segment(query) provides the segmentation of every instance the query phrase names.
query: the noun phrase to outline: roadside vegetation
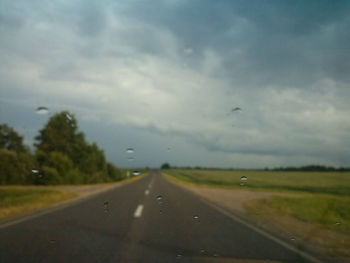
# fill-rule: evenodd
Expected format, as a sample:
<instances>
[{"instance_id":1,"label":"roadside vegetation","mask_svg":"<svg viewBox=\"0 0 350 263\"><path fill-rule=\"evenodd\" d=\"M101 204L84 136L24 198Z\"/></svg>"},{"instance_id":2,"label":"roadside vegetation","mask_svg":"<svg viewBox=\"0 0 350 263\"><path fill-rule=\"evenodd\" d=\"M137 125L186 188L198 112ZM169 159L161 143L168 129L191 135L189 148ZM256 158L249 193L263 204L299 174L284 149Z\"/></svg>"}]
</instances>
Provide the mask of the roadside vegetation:
<instances>
[{"instance_id":1,"label":"roadside vegetation","mask_svg":"<svg viewBox=\"0 0 350 263\"><path fill-rule=\"evenodd\" d=\"M76 197L75 193L51 189L47 187L23 186L0 186L0 220L2 219L19 215L32 211L47 207L55 203Z\"/></svg>"},{"instance_id":2,"label":"roadside vegetation","mask_svg":"<svg viewBox=\"0 0 350 263\"><path fill-rule=\"evenodd\" d=\"M312 193L328 194L340 196L350 196L350 172L322 172L312 171L308 172L302 171L262 171L236 170L232 171L216 170L186 170L172 169L170 170L166 170L166 173L179 180L185 182L202 185L229 188L276 191L286 191Z\"/></svg>"},{"instance_id":3,"label":"roadside vegetation","mask_svg":"<svg viewBox=\"0 0 350 263\"><path fill-rule=\"evenodd\" d=\"M248 214L268 224L272 222L286 231L293 232L300 236L301 240L312 240L328 248L330 254L340 254L350 257L350 171L328 171L251 171L245 170L239 171L180 169L163 170L171 179L181 183L221 188L271 192L275 194L267 198L253 200L245 203L244 206Z\"/></svg>"},{"instance_id":4,"label":"roadside vegetation","mask_svg":"<svg viewBox=\"0 0 350 263\"><path fill-rule=\"evenodd\" d=\"M106 161L104 151L98 147L97 143L88 143L83 132L79 131L77 121L74 115L66 111L54 114L35 138L35 147L32 153L29 147L23 144L23 136L19 135L14 129L6 124L0 124L0 185L49 185L72 184L86 184L118 181L126 178L126 173L111 163Z\"/></svg>"}]
</instances>

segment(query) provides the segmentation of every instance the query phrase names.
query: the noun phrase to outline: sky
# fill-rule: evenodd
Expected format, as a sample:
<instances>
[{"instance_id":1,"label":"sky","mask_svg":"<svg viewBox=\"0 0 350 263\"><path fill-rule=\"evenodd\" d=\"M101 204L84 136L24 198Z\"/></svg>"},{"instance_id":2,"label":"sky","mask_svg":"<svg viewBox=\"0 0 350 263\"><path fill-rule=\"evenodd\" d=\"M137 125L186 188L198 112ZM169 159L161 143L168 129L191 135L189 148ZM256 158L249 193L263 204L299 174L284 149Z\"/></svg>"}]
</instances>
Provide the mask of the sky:
<instances>
[{"instance_id":1,"label":"sky","mask_svg":"<svg viewBox=\"0 0 350 263\"><path fill-rule=\"evenodd\" d=\"M105 151L108 160L121 167L158 167L165 162L178 166L197 166L231 168L256 168L318 164L340 166L350 166L350 1L299 1L244 1L179 0L147 1L125 0L116 1L68 0L40 1L0 0L0 123L7 123L23 135L27 144L32 145L34 137L56 111L69 110L77 118L79 127L90 142L97 142ZM49 108L49 114L36 114L36 108L42 106ZM135 148L134 154L125 152L128 147ZM232 111L237 106L240 110Z\"/></svg>"}]
</instances>

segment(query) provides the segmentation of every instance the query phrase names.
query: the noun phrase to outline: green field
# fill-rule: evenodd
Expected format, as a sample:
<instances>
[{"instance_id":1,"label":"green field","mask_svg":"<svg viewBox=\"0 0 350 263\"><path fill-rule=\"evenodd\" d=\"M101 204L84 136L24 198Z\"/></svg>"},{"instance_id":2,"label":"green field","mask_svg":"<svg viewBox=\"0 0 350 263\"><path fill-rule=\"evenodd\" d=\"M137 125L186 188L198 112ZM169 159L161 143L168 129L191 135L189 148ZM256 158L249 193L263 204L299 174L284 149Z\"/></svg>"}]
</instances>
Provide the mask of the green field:
<instances>
[{"instance_id":1,"label":"green field","mask_svg":"<svg viewBox=\"0 0 350 263\"><path fill-rule=\"evenodd\" d=\"M350 172L301 172L295 171L291 172L287 171L233 171L211 170L170 170L165 172L179 181L208 186L228 188L264 191L285 192L293 193L292 197L272 197L268 199L263 199L246 205L248 212L264 216L264 214L287 215L309 223L316 223L332 230L345 233L350 234ZM241 180L242 175L246 177L246 180Z\"/></svg>"},{"instance_id":2,"label":"green field","mask_svg":"<svg viewBox=\"0 0 350 263\"><path fill-rule=\"evenodd\" d=\"M210 170L167 170L166 173L182 181L203 185L231 188L242 188L265 190L287 191L328 194L342 196L350 196L350 172L301 172L295 171L291 172L287 171L234 171ZM243 181L241 179L242 176L246 176L247 180Z\"/></svg>"},{"instance_id":3,"label":"green field","mask_svg":"<svg viewBox=\"0 0 350 263\"><path fill-rule=\"evenodd\" d=\"M47 207L55 203L72 198L76 196L76 194L68 192L50 189L45 187L23 186L6 186L4 187L0 187L0 219L2 219L22 214L42 208Z\"/></svg>"}]
</instances>

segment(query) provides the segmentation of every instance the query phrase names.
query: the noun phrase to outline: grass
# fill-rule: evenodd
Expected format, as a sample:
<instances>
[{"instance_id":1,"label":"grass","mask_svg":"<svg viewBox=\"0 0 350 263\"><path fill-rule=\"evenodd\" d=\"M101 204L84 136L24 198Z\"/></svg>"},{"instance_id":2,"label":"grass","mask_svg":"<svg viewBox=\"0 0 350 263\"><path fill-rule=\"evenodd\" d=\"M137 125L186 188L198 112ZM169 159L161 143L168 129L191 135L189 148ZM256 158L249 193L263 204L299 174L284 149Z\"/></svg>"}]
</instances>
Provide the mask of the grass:
<instances>
[{"instance_id":1,"label":"grass","mask_svg":"<svg viewBox=\"0 0 350 263\"><path fill-rule=\"evenodd\" d=\"M274 215L288 215L308 223L316 223L325 227L328 229L343 233L350 234L350 198L346 197L341 197L322 195L304 195L299 197L282 197L276 196L265 199L261 199L251 203L247 203L246 207L250 213L257 214L265 214L269 215L271 213Z\"/></svg>"},{"instance_id":2,"label":"grass","mask_svg":"<svg viewBox=\"0 0 350 263\"><path fill-rule=\"evenodd\" d=\"M293 196L274 196L267 199L261 199L247 204L246 208L251 212L262 217L272 213L275 215L287 215L305 222L318 224L329 229L348 234L350 234L350 172L301 172L295 171L291 172L283 171L238 171L194 170L170 170L166 173L179 181L202 185L238 189L257 190L281 192L293 192ZM246 181L241 180L242 176L248 177ZM239 184L244 183L244 186Z\"/></svg>"},{"instance_id":3,"label":"grass","mask_svg":"<svg viewBox=\"0 0 350 263\"><path fill-rule=\"evenodd\" d=\"M0 220L3 219L19 215L47 207L58 202L66 200L72 198L76 196L76 194L68 192L50 189L45 187L19 186L13 187L10 186L6 187L0 187Z\"/></svg>"},{"instance_id":4,"label":"grass","mask_svg":"<svg viewBox=\"0 0 350 263\"><path fill-rule=\"evenodd\" d=\"M287 171L234 171L200 170L170 170L166 172L177 179L185 182L203 185L230 188L244 188L260 190L283 191L287 191L328 194L342 196L350 196L350 172L301 172L295 171L291 172ZM239 179L243 176L247 177L247 181L242 181ZM244 186L239 185L244 182Z\"/></svg>"}]
</instances>

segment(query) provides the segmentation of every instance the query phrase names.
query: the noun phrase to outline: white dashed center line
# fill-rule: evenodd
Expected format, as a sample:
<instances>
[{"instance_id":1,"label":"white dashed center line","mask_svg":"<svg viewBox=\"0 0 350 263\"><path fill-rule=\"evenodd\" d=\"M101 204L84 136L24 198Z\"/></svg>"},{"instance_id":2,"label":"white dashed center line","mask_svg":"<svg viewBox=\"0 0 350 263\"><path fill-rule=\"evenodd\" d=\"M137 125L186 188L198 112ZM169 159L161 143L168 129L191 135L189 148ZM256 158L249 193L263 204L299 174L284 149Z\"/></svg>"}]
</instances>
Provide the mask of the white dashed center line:
<instances>
[{"instance_id":1,"label":"white dashed center line","mask_svg":"<svg viewBox=\"0 0 350 263\"><path fill-rule=\"evenodd\" d=\"M136 209L134 213L134 217L137 218L141 217L143 209L144 206L140 204Z\"/></svg>"},{"instance_id":2,"label":"white dashed center line","mask_svg":"<svg viewBox=\"0 0 350 263\"><path fill-rule=\"evenodd\" d=\"M147 188L145 191L145 195L148 195L150 192Z\"/></svg>"}]
</instances>

